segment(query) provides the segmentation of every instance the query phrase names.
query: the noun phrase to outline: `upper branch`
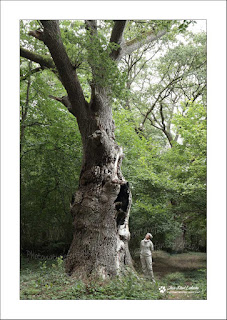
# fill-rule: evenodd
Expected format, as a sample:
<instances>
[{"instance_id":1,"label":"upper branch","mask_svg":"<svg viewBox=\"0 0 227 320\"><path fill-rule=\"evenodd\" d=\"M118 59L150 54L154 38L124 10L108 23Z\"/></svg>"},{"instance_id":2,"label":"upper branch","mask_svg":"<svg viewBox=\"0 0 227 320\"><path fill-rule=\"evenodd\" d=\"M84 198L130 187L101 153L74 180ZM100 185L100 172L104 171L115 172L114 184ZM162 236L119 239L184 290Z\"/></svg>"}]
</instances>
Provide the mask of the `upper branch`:
<instances>
[{"instance_id":1,"label":"upper branch","mask_svg":"<svg viewBox=\"0 0 227 320\"><path fill-rule=\"evenodd\" d=\"M181 77L183 76L178 76L171 80L160 92L154 102L151 106L146 113L144 118L142 122L142 125L144 125L146 120L151 112L152 112L157 102L161 102L167 97L170 95L172 87L173 84L183 78ZM162 93L166 90L167 90L164 96L162 98Z\"/></svg>"},{"instance_id":2,"label":"upper branch","mask_svg":"<svg viewBox=\"0 0 227 320\"><path fill-rule=\"evenodd\" d=\"M69 58L62 41L60 29L58 20L40 20L44 28L42 36L43 41L48 48L50 52L55 64L62 82L68 94L68 97L70 101L72 108L77 116L82 112L84 106L86 105L86 101L76 72Z\"/></svg>"},{"instance_id":3,"label":"upper branch","mask_svg":"<svg viewBox=\"0 0 227 320\"><path fill-rule=\"evenodd\" d=\"M165 30L158 32L156 36L156 33L155 35L153 30L147 32L145 37L143 39L139 38L135 38L135 39L129 41L122 44L122 49L117 59L118 60L119 60L124 56L130 54L134 51L140 48L145 44L151 43L152 42L160 38L168 32Z\"/></svg>"},{"instance_id":4,"label":"upper branch","mask_svg":"<svg viewBox=\"0 0 227 320\"><path fill-rule=\"evenodd\" d=\"M85 20L85 26L86 30L90 30L91 34L93 35L97 35L97 20Z\"/></svg>"},{"instance_id":5,"label":"upper branch","mask_svg":"<svg viewBox=\"0 0 227 320\"><path fill-rule=\"evenodd\" d=\"M43 68L44 67L52 69L55 69L55 65L53 60L51 58L40 55L30 51L26 49L21 47L20 50L20 56L35 62L40 64Z\"/></svg>"},{"instance_id":6,"label":"upper branch","mask_svg":"<svg viewBox=\"0 0 227 320\"><path fill-rule=\"evenodd\" d=\"M28 34L38 39L39 40L43 41L43 31L39 29L38 30L34 30L30 31L29 32Z\"/></svg>"},{"instance_id":7,"label":"upper branch","mask_svg":"<svg viewBox=\"0 0 227 320\"><path fill-rule=\"evenodd\" d=\"M157 120L154 114L155 113L152 113L153 119L148 118L150 121L152 126L160 130L164 133L167 138L171 148L172 148L173 144L173 142L172 144L173 138L170 129L170 122L169 124L168 122L166 127L165 120L165 119L163 111L163 105L164 104L160 103L160 107L159 110L161 118L161 123ZM156 125L158 124L159 126ZM154 122L153 120L154 118ZM168 126L168 130L167 128Z\"/></svg>"},{"instance_id":8,"label":"upper branch","mask_svg":"<svg viewBox=\"0 0 227 320\"><path fill-rule=\"evenodd\" d=\"M124 41L123 37L123 33L126 25L126 20L116 20L113 28L112 31L110 39L110 43L115 43L121 46L115 50L114 51L114 48L110 54L111 58L115 60L118 60L119 55L120 57L121 49L122 51L121 45Z\"/></svg>"},{"instance_id":9,"label":"upper branch","mask_svg":"<svg viewBox=\"0 0 227 320\"><path fill-rule=\"evenodd\" d=\"M165 121L163 111L163 107L162 103L160 103L160 107L159 112L160 110L161 119L163 130L166 130Z\"/></svg>"}]
</instances>

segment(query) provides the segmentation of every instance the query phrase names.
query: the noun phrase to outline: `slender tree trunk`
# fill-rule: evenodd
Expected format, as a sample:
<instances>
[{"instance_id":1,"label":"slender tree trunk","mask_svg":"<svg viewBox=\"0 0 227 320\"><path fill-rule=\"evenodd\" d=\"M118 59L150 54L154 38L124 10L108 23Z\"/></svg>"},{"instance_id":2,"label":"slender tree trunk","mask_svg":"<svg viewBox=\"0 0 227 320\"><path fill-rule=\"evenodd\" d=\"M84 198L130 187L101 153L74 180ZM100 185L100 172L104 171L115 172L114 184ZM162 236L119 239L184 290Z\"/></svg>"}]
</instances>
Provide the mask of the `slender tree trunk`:
<instances>
[{"instance_id":1,"label":"slender tree trunk","mask_svg":"<svg viewBox=\"0 0 227 320\"><path fill-rule=\"evenodd\" d=\"M123 155L122 150L115 141L114 130L114 123L110 104L107 93L104 89L97 89L91 102L86 108L86 115L78 122L81 133L83 145L83 160L78 189L71 204L71 211L73 218L74 234L72 243L65 262L65 267L66 271L69 275L76 274L82 276L93 274L99 275L103 278L120 274L128 266L133 267L128 245L130 234L128 225L131 202L131 194L128 182L124 178L121 172L121 164Z\"/></svg>"},{"instance_id":2,"label":"slender tree trunk","mask_svg":"<svg viewBox=\"0 0 227 320\"><path fill-rule=\"evenodd\" d=\"M29 106L29 98L31 82L31 73L32 61L29 61L28 64L28 74L29 72L28 78L26 94L26 99L24 107L23 105L22 108L21 120L20 137L20 153L21 155L22 151L24 144L24 136L26 127L25 123L27 116L27 114Z\"/></svg>"},{"instance_id":3,"label":"slender tree trunk","mask_svg":"<svg viewBox=\"0 0 227 320\"><path fill-rule=\"evenodd\" d=\"M180 228L180 230L179 234L176 238L173 246L173 250L177 252L183 252L185 248L186 240L186 236L187 226L183 221Z\"/></svg>"}]
</instances>

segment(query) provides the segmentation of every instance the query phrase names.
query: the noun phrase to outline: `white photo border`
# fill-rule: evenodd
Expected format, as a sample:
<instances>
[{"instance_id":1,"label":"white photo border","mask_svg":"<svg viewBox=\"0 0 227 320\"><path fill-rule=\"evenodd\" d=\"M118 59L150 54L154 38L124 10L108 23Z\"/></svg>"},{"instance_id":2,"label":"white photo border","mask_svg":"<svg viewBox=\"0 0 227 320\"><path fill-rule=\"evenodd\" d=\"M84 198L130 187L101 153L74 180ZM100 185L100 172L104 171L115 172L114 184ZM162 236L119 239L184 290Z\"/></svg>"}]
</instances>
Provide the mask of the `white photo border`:
<instances>
[{"instance_id":1,"label":"white photo border","mask_svg":"<svg viewBox=\"0 0 227 320\"><path fill-rule=\"evenodd\" d=\"M210 319L225 318L226 288L226 213L225 209L226 189L225 181L226 173L226 47L226 1L220 1L1 1L1 8L1 170L1 277L2 289L1 294L3 319L43 319L123 319ZM19 83L19 36L19 19L47 19L195 19L207 19L208 49L208 224L208 299L203 301L185 300L180 301L152 300L115 301L104 300L47 301L43 300L29 301L20 300L19 291L19 268L20 210L19 151L19 96L20 92Z\"/></svg>"}]
</instances>

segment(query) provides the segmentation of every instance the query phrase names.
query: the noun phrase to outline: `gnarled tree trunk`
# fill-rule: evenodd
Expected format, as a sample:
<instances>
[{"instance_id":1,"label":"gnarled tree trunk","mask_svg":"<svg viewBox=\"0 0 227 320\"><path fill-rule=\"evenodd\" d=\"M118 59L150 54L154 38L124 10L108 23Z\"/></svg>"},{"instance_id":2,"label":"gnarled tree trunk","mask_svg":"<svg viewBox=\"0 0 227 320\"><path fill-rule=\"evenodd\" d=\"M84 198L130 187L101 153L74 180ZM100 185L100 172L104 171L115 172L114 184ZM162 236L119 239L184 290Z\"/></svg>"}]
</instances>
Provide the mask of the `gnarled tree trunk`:
<instances>
[{"instance_id":1,"label":"gnarled tree trunk","mask_svg":"<svg viewBox=\"0 0 227 320\"><path fill-rule=\"evenodd\" d=\"M88 274L96 273L104 278L110 276L117 275L127 266L132 266L132 262L128 247L128 242L130 238L130 234L128 225L131 202L131 194L128 182L123 177L121 171L121 164L123 155L122 148L117 145L114 134L114 122L112 118L112 112L105 89L96 90L94 98L86 108L86 114L80 124L83 146L83 159L82 168L80 176L79 187L71 204L71 212L73 217L74 235L72 243L67 256L65 265L68 275L72 273L90 275Z\"/></svg>"}]
</instances>

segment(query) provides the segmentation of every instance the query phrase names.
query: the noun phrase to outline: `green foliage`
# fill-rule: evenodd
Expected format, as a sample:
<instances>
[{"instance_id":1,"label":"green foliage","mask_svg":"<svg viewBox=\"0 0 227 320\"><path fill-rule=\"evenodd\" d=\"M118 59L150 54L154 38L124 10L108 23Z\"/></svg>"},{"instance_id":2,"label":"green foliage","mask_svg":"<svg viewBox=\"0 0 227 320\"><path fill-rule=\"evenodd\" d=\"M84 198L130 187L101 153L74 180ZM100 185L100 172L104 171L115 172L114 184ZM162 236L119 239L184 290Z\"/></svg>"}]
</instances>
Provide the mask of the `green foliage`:
<instances>
[{"instance_id":1,"label":"green foliage","mask_svg":"<svg viewBox=\"0 0 227 320\"><path fill-rule=\"evenodd\" d=\"M179 132L182 140L182 144L174 144L174 147L168 149L163 152L151 138L146 138L142 135L137 134L134 128L134 115L132 111L123 109L114 111L115 122L117 127L116 132L116 137L119 144L123 146L125 157L122 167L123 172L125 176L130 182L133 195L133 202L130 221L130 228L132 235L130 244L132 249L138 246L139 240L144 234L150 230L155 234L154 242L157 249L161 246L170 249L173 245L177 234L181 232L180 226L183 220L187 223L188 231L187 236L188 246L203 247L206 234L206 122L206 110L202 104L188 102L186 107L187 111L183 116L180 113L174 114L173 123L176 127L180 127ZM190 239L192 234L194 240ZM174 205L171 202L173 199Z\"/></svg>"},{"instance_id":2,"label":"green foliage","mask_svg":"<svg viewBox=\"0 0 227 320\"><path fill-rule=\"evenodd\" d=\"M55 101L49 99L48 94L61 96L61 90L50 72L45 71L32 77L29 95L29 102L27 108L27 117L21 121L21 128L25 126L24 137L21 137L21 173L21 247L25 249L39 251L40 253L49 251L49 253L66 251L71 241L72 234L71 225L71 216L69 212L69 205L72 194L75 190L78 183L80 166L82 157L81 140L77 124L75 119L71 114ZM26 102L27 80L22 82L21 89L21 118L25 108ZM47 88L47 83L51 88Z\"/></svg>"},{"instance_id":3,"label":"green foliage","mask_svg":"<svg viewBox=\"0 0 227 320\"><path fill-rule=\"evenodd\" d=\"M120 46L115 43L109 43L109 39L107 39L105 33L107 28L99 28L96 35L92 35L84 29L84 21L73 21L65 20L61 22L61 34L65 48L73 65L77 68L79 79L86 96L90 100L90 84L92 83L104 88L109 89L111 88L111 95L114 97L120 96L125 87L126 75L118 69L117 65L110 57L111 50L116 50Z\"/></svg>"}]
</instances>

